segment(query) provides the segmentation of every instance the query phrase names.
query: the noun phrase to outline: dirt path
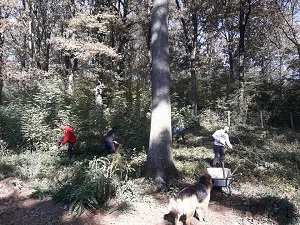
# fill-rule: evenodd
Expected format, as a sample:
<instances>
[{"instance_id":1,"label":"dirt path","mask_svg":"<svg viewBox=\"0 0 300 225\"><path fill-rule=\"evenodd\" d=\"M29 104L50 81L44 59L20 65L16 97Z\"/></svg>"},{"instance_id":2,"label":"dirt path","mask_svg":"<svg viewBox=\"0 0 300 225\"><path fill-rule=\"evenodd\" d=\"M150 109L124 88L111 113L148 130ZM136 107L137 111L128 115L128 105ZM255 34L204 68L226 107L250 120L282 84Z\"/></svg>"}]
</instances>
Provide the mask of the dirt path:
<instances>
[{"instance_id":1,"label":"dirt path","mask_svg":"<svg viewBox=\"0 0 300 225\"><path fill-rule=\"evenodd\" d=\"M117 210L110 209L109 211L99 210L93 213L87 212L81 215L79 218L73 219L63 205L59 204L54 205L51 199L40 201L36 199L30 199L28 196L32 191L17 183L15 178L8 178L0 182L0 225L53 225L51 224L61 225L132 225L137 224L142 225L146 224L157 225L171 225L172 217L168 213L168 198L160 194L154 196L155 200L150 203L140 202L139 201L132 203L133 207L128 211L121 212ZM227 196L220 192L213 190L211 196L211 200L209 208L209 222L200 222L194 217L192 221L192 225L201 224L226 225L249 225L253 224L258 225L267 225L278 224L264 219L260 216L254 216L249 212L226 206L225 201L231 201L232 196ZM233 195L238 194L233 189Z\"/></svg>"}]
</instances>

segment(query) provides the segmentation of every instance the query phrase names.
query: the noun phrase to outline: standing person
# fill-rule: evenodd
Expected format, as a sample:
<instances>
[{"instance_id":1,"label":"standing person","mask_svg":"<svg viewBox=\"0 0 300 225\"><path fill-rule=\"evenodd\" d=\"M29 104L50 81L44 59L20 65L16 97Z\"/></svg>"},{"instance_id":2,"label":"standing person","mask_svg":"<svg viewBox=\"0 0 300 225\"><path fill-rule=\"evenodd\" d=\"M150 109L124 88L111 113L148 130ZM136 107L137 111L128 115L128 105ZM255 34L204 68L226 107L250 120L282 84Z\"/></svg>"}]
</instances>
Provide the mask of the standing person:
<instances>
[{"instance_id":1,"label":"standing person","mask_svg":"<svg viewBox=\"0 0 300 225\"><path fill-rule=\"evenodd\" d=\"M74 130L71 126L61 125L59 127L63 132L64 130L64 136L57 141L56 146L58 148L62 147L63 146L67 143L68 143L68 147L67 156L70 160L71 159L73 155L73 148L76 141L75 131Z\"/></svg>"},{"instance_id":2,"label":"standing person","mask_svg":"<svg viewBox=\"0 0 300 225\"><path fill-rule=\"evenodd\" d=\"M231 150L232 148L232 144L230 143L228 134L229 128L228 126L224 126L222 129L215 131L213 135L212 135L214 139L214 153L215 155L213 160L213 164L214 168L216 166L218 161L220 160L221 163L224 163L225 159L225 145L227 145Z\"/></svg>"},{"instance_id":3,"label":"standing person","mask_svg":"<svg viewBox=\"0 0 300 225\"><path fill-rule=\"evenodd\" d=\"M105 147L104 151L104 155L107 156L108 154L115 153L116 149L115 144L119 144L117 143L119 142L115 141L116 137L117 127L113 127L105 136L104 139L104 143Z\"/></svg>"}]
</instances>

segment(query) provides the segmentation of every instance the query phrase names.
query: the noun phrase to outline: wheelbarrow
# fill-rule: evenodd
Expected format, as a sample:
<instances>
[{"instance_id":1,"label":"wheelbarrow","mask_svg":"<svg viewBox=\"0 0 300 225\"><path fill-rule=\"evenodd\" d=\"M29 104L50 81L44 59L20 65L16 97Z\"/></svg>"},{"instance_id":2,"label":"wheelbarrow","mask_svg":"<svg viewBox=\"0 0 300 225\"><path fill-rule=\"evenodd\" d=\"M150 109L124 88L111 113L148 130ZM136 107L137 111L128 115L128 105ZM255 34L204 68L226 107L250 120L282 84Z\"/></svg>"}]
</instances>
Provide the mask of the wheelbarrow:
<instances>
[{"instance_id":1,"label":"wheelbarrow","mask_svg":"<svg viewBox=\"0 0 300 225\"><path fill-rule=\"evenodd\" d=\"M236 167L232 173L231 174L231 170L228 168L224 168L224 163L222 163L222 167L220 168L212 167L214 168L207 168L207 173L210 174L214 182L214 187L225 187L226 189L225 193L231 196L232 192L231 183L232 185L233 179L233 175L240 166L242 164L240 164Z\"/></svg>"},{"instance_id":2,"label":"wheelbarrow","mask_svg":"<svg viewBox=\"0 0 300 225\"><path fill-rule=\"evenodd\" d=\"M225 187L226 189L225 193L231 196L232 192L232 190L231 185L233 181L232 176L231 170L228 168L217 168L213 167L215 168L207 168L207 173L210 174L214 182L213 185L215 187Z\"/></svg>"}]
</instances>

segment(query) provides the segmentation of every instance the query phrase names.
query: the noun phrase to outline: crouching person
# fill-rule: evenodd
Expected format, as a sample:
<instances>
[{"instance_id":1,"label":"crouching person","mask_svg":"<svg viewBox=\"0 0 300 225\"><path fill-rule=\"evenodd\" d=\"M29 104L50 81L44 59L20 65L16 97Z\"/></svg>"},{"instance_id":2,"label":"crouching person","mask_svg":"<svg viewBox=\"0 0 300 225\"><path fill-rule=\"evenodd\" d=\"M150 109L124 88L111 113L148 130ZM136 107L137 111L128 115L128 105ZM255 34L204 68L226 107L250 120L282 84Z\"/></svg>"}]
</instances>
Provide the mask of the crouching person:
<instances>
[{"instance_id":1,"label":"crouching person","mask_svg":"<svg viewBox=\"0 0 300 225\"><path fill-rule=\"evenodd\" d=\"M116 149L115 144L119 144L117 143L119 142L115 141L116 137L117 127L114 127L105 135L104 140L104 156L108 156L106 155L114 153L116 152Z\"/></svg>"},{"instance_id":2,"label":"crouching person","mask_svg":"<svg viewBox=\"0 0 300 225\"><path fill-rule=\"evenodd\" d=\"M56 147L59 148L63 146L67 143L68 143L67 157L70 159L72 158L73 154L73 148L76 141L76 138L75 131L71 126L65 125L59 125L60 129L64 132L64 136L57 140Z\"/></svg>"},{"instance_id":3,"label":"crouching person","mask_svg":"<svg viewBox=\"0 0 300 225\"><path fill-rule=\"evenodd\" d=\"M185 128L182 126L176 125L173 129L173 134L175 138L176 142L177 141L181 138L183 141L184 143L185 141Z\"/></svg>"}]
</instances>

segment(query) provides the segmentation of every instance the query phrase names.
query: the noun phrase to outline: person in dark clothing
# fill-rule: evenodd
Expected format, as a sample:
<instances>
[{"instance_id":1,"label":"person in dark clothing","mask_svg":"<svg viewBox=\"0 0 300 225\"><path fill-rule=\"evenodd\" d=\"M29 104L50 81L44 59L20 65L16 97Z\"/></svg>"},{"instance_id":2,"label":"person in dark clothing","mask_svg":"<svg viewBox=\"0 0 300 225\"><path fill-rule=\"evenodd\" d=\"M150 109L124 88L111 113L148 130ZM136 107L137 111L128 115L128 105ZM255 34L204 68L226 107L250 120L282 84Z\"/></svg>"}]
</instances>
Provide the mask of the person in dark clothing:
<instances>
[{"instance_id":1,"label":"person in dark clothing","mask_svg":"<svg viewBox=\"0 0 300 225\"><path fill-rule=\"evenodd\" d=\"M116 136L117 127L114 127L105 135L104 140L104 144L105 148L104 151L104 155L107 156L109 154L115 153L116 149L115 144L119 144L118 143L116 140L115 142Z\"/></svg>"},{"instance_id":2,"label":"person in dark clothing","mask_svg":"<svg viewBox=\"0 0 300 225\"><path fill-rule=\"evenodd\" d=\"M57 140L56 147L59 148L63 146L67 143L68 143L68 147L67 156L70 160L71 159L73 155L73 148L76 141L77 140L76 137L74 129L70 126L61 125L59 126L62 131L64 131L64 136Z\"/></svg>"},{"instance_id":3,"label":"person in dark clothing","mask_svg":"<svg viewBox=\"0 0 300 225\"><path fill-rule=\"evenodd\" d=\"M173 129L173 134L177 142L179 139L180 138L182 138L183 142L185 142L185 128L182 126L176 125Z\"/></svg>"}]
</instances>

